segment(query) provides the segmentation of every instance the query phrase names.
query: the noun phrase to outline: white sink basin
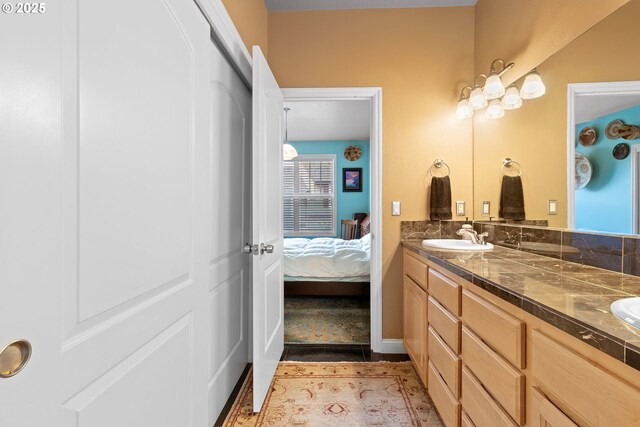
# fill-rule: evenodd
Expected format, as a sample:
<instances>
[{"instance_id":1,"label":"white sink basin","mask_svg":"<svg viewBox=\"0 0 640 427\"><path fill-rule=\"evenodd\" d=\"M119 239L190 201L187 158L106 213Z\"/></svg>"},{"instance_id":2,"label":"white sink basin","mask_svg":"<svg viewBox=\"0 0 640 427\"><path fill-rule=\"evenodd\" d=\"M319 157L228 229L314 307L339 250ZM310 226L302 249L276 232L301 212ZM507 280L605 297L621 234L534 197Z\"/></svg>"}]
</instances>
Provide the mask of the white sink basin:
<instances>
[{"instance_id":1,"label":"white sink basin","mask_svg":"<svg viewBox=\"0 0 640 427\"><path fill-rule=\"evenodd\" d=\"M473 244L471 241L458 239L428 239L422 241L422 245L429 248L444 250L465 251L488 251L493 249L493 244L487 242L485 245L477 244Z\"/></svg>"},{"instance_id":2,"label":"white sink basin","mask_svg":"<svg viewBox=\"0 0 640 427\"><path fill-rule=\"evenodd\" d=\"M613 314L620 319L637 328L640 328L640 297L630 297L628 298L621 299L612 303L610 307Z\"/></svg>"}]
</instances>

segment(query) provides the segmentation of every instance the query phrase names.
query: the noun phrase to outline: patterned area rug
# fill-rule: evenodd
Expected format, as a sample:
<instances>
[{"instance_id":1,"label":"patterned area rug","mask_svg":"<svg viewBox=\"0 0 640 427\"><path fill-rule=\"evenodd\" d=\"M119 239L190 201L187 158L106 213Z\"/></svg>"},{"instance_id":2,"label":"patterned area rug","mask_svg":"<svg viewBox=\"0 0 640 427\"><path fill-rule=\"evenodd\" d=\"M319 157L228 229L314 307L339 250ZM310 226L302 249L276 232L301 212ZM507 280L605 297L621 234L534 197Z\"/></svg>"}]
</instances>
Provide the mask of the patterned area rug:
<instances>
[{"instance_id":1,"label":"patterned area rug","mask_svg":"<svg viewBox=\"0 0 640 427\"><path fill-rule=\"evenodd\" d=\"M368 298L348 297L286 297L285 302L285 322L284 327L285 343L294 344L369 344L370 314Z\"/></svg>"},{"instance_id":2,"label":"patterned area rug","mask_svg":"<svg viewBox=\"0 0 640 427\"><path fill-rule=\"evenodd\" d=\"M352 363L348 362L322 363L281 362L278 367L270 390L260 413L252 413L252 371L248 376L223 426L227 427L298 426L308 427L351 426L418 426L443 427L431 401L421 384L410 362L394 362Z\"/></svg>"}]
</instances>

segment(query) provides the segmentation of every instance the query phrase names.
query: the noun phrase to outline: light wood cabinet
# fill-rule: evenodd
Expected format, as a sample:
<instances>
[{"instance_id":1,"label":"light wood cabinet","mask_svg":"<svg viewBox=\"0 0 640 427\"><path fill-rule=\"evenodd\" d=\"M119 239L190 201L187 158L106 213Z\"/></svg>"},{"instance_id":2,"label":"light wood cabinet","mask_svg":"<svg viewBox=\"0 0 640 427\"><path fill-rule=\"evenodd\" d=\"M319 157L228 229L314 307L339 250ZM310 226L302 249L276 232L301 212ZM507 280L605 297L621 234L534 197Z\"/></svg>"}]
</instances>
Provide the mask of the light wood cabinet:
<instances>
[{"instance_id":1,"label":"light wood cabinet","mask_svg":"<svg viewBox=\"0 0 640 427\"><path fill-rule=\"evenodd\" d=\"M404 336L403 340L404 346L415 366L424 384L426 384L427 376L427 293L416 283L408 276L404 275L403 298L403 320Z\"/></svg>"},{"instance_id":2,"label":"light wood cabinet","mask_svg":"<svg viewBox=\"0 0 640 427\"><path fill-rule=\"evenodd\" d=\"M524 425L525 375L510 364L490 348L477 336L463 325L462 332L462 345L463 351L462 355L464 362L491 395L518 424Z\"/></svg>"},{"instance_id":3,"label":"light wood cabinet","mask_svg":"<svg viewBox=\"0 0 640 427\"><path fill-rule=\"evenodd\" d=\"M532 400L531 405L531 421L532 427L580 427L570 419L570 418L551 403L536 387L532 387L531 392L531 396Z\"/></svg>"},{"instance_id":4,"label":"light wood cabinet","mask_svg":"<svg viewBox=\"0 0 640 427\"><path fill-rule=\"evenodd\" d=\"M442 274L431 268L428 274L430 289L430 294L443 306L453 314L460 317L461 303L460 295L462 289L460 285Z\"/></svg>"},{"instance_id":5,"label":"light wood cabinet","mask_svg":"<svg viewBox=\"0 0 640 427\"><path fill-rule=\"evenodd\" d=\"M428 365L429 372L428 387L430 395L438 412L442 418L443 422L446 427L460 427L460 404L457 398L451 393L444 380L440 375L431 362L429 362Z\"/></svg>"},{"instance_id":6,"label":"light wood cabinet","mask_svg":"<svg viewBox=\"0 0 640 427\"><path fill-rule=\"evenodd\" d=\"M415 282L425 290L427 290L427 286L428 282L427 273L428 267L422 262L414 255L409 252L405 251L404 256L404 275L408 276Z\"/></svg>"},{"instance_id":7,"label":"light wood cabinet","mask_svg":"<svg viewBox=\"0 0 640 427\"><path fill-rule=\"evenodd\" d=\"M462 319L465 324L478 335L490 346L518 368L525 369L525 323L518 319L476 294L465 289L462 294L462 308L463 312Z\"/></svg>"},{"instance_id":8,"label":"light wood cabinet","mask_svg":"<svg viewBox=\"0 0 640 427\"><path fill-rule=\"evenodd\" d=\"M551 400L569 416L581 424L597 427L623 427L640 426L640 390L622 379L614 375L540 331L534 330L532 334L532 372L535 385Z\"/></svg>"},{"instance_id":9,"label":"light wood cabinet","mask_svg":"<svg viewBox=\"0 0 640 427\"><path fill-rule=\"evenodd\" d=\"M409 266L413 276L425 277L422 286L404 274L404 303L405 347L427 387L436 408L447 426L484 427L640 427L640 373L553 326L464 280L421 257L412 252Z\"/></svg>"}]
</instances>

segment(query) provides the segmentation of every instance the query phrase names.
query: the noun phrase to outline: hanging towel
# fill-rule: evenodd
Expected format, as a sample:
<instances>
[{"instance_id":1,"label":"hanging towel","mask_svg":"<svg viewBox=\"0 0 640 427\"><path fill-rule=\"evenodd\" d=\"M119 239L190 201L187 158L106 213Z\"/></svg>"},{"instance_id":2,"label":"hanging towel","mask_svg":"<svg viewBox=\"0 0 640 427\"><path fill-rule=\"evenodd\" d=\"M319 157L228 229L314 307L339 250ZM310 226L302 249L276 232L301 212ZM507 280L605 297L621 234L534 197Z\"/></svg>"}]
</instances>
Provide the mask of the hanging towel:
<instances>
[{"instance_id":1,"label":"hanging towel","mask_svg":"<svg viewBox=\"0 0 640 427\"><path fill-rule=\"evenodd\" d=\"M451 188L449 176L443 177L432 177L431 183L430 204L430 220L448 220L452 219L451 200Z\"/></svg>"},{"instance_id":2,"label":"hanging towel","mask_svg":"<svg viewBox=\"0 0 640 427\"><path fill-rule=\"evenodd\" d=\"M500 202L499 217L506 219L519 220L525 220L524 200L522 182L520 176L507 176L503 176L501 189Z\"/></svg>"}]
</instances>

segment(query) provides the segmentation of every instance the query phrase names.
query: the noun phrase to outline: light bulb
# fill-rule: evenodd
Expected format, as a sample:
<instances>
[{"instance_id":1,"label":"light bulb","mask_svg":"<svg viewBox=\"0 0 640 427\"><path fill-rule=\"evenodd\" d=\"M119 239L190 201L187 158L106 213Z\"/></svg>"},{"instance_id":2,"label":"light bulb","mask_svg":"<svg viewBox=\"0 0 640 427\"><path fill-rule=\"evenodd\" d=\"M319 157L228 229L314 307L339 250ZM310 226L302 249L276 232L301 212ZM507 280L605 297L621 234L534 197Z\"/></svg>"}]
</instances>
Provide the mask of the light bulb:
<instances>
[{"instance_id":1,"label":"light bulb","mask_svg":"<svg viewBox=\"0 0 640 427\"><path fill-rule=\"evenodd\" d=\"M502 106L504 110L513 110L522 107L522 100L520 96L518 88L514 85L512 85L507 88L504 96L502 100Z\"/></svg>"},{"instance_id":2,"label":"light bulb","mask_svg":"<svg viewBox=\"0 0 640 427\"><path fill-rule=\"evenodd\" d=\"M483 92L484 97L488 100L496 99L502 97L505 93L505 89L504 85L501 80L500 76L496 73L490 73L486 80Z\"/></svg>"},{"instance_id":3,"label":"light bulb","mask_svg":"<svg viewBox=\"0 0 640 427\"><path fill-rule=\"evenodd\" d=\"M487 105L487 100L484 96L480 87L475 87L472 91L469 98L469 104L471 109L475 110L485 108Z\"/></svg>"},{"instance_id":4,"label":"light bulb","mask_svg":"<svg viewBox=\"0 0 640 427\"><path fill-rule=\"evenodd\" d=\"M283 160L291 160L298 156L297 150L291 145L287 143L283 144Z\"/></svg>"},{"instance_id":5,"label":"light bulb","mask_svg":"<svg viewBox=\"0 0 640 427\"><path fill-rule=\"evenodd\" d=\"M526 76L520 92L521 99L532 99L537 98L545 94L546 90L545 86L540 76L535 69Z\"/></svg>"},{"instance_id":6,"label":"light bulb","mask_svg":"<svg viewBox=\"0 0 640 427\"><path fill-rule=\"evenodd\" d=\"M486 111L486 117L489 119L495 119L503 117L505 113L500 101L501 100L495 99L490 102Z\"/></svg>"},{"instance_id":7,"label":"light bulb","mask_svg":"<svg viewBox=\"0 0 640 427\"><path fill-rule=\"evenodd\" d=\"M473 116L473 111L469 104L469 101L466 99L461 99L458 103L456 111L455 116L458 119L465 119Z\"/></svg>"}]
</instances>

